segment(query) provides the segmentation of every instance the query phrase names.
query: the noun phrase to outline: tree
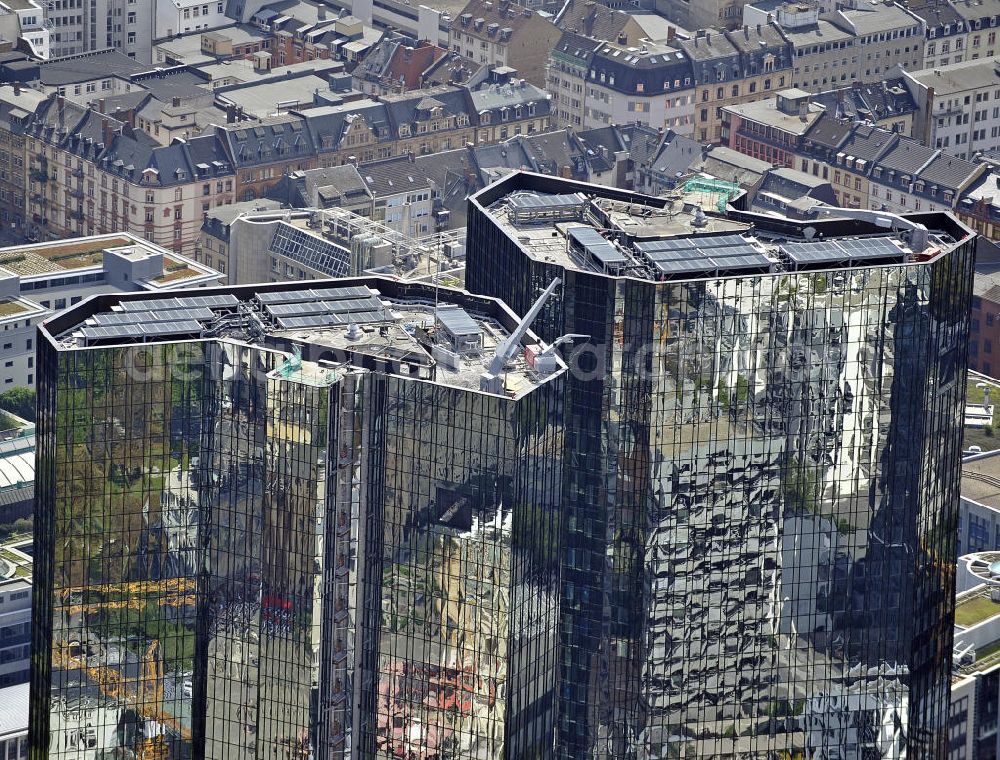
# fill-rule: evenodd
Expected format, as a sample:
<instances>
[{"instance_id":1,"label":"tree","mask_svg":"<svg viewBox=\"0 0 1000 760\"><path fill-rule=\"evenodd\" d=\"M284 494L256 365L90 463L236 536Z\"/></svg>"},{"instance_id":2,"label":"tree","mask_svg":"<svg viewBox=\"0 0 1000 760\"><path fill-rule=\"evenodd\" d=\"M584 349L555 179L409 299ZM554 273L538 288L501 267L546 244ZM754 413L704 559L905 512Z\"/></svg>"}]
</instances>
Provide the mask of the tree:
<instances>
[{"instance_id":1,"label":"tree","mask_svg":"<svg viewBox=\"0 0 1000 760\"><path fill-rule=\"evenodd\" d=\"M19 387L0 394L0 408L29 421L34 422L36 418L36 390L23 387Z\"/></svg>"}]
</instances>

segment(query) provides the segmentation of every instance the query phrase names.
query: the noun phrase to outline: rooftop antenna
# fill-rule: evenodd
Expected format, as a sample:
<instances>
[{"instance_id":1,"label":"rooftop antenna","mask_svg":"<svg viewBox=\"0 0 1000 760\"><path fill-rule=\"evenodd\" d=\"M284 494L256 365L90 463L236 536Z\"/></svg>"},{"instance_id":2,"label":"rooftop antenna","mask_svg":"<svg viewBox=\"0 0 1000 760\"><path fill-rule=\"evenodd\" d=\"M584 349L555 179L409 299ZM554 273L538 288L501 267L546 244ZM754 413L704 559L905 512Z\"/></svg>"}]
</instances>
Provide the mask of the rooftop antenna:
<instances>
[{"instance_id":1,"label":"rooftop antenna","mask_svg":"<svg viewBox=\"0 0 1000 760\"><path fill-rule=\"evenodd\" d=\"M561 282L561 278L556 277L541 294L531 308L512 332L498 347L494 356L487 368L480 377L480 390L499 395L503 394L503 380L502 376L506 364L510 361L520 344L521 340L549 298Z\"/></svg>"}]
</instances>

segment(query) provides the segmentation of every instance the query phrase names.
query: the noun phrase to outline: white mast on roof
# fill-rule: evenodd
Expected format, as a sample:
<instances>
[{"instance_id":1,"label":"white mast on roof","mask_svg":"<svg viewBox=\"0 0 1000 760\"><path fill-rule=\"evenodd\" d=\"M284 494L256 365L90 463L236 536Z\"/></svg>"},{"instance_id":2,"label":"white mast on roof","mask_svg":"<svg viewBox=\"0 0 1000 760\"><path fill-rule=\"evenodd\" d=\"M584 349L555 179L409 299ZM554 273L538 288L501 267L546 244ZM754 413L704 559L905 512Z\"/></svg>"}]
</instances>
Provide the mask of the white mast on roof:
<instances>
[{"instance_id":1,"label":"white mast on roof","mask_svg":"<svg viewBox=\"0 0 1000 760\"><path fill-rule=\"evenodd\" d=\"M506 365L513 357L524 335L546 302L561 282L560 278L556 277L542 293L508 338L501 343L487 368L480 377L480 387L482 391L498 394L503 394L503 379L502 374Z\"/></svg>"}]
</instances>

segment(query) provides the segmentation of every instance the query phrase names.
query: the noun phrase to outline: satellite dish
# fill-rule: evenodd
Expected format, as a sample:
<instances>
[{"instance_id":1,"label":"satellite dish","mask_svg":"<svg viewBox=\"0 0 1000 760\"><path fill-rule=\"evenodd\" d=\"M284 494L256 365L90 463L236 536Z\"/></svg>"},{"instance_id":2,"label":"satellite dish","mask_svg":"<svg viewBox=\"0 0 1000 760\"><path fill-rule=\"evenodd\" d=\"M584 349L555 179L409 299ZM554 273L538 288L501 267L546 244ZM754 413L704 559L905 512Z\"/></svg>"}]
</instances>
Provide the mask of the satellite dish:
<instances>
[{"instance_id":1,"label":"satellite dish","mask_svg":"<svg viewBox=\"0 0 1000 760\"><path fill-rule=\"evenodd\" d=\"M813 239L817 232L815 228L811 226L807 226L809 227L804 228L803 233L804 236L807 241L811 241Z\"/></svg>"}]
</instances>

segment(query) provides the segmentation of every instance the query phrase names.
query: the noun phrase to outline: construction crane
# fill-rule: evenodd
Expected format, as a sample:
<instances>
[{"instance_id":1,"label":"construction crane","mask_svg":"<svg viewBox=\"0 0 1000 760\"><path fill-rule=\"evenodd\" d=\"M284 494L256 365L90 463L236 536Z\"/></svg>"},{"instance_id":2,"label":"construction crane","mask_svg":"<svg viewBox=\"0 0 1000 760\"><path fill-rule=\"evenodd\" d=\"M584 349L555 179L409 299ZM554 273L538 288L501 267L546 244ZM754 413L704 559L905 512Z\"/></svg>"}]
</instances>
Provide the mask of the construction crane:
<instances>
[{"instance_id":1,"label":"construction crane","mask_svg":"<svg viewBox=\"0 0 1000 760\"><path fill-rule=\"evenodd\" d=\"M549 298L561 282L561 278L556 277L542 293L518 325L504 341L498 347L495 354L486 371L480 375L480 391L502 395L504 383L502 376L507 363L511 361L518 348L523 337Z\"/></svg>"}]
</instances>

